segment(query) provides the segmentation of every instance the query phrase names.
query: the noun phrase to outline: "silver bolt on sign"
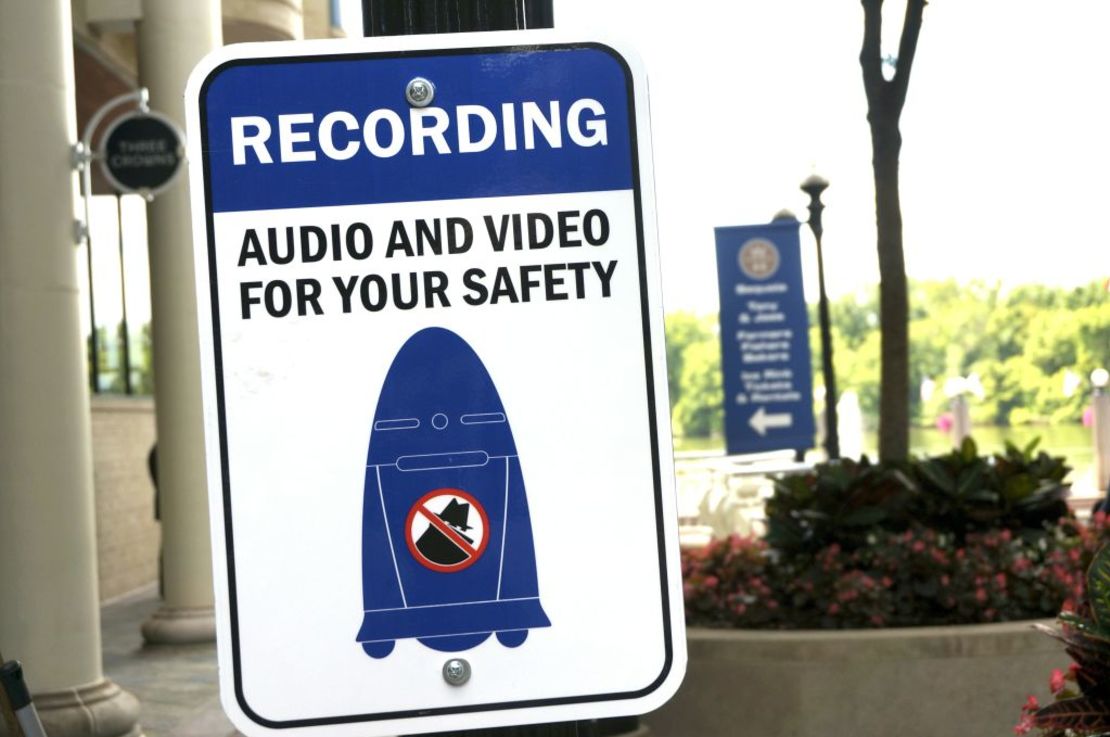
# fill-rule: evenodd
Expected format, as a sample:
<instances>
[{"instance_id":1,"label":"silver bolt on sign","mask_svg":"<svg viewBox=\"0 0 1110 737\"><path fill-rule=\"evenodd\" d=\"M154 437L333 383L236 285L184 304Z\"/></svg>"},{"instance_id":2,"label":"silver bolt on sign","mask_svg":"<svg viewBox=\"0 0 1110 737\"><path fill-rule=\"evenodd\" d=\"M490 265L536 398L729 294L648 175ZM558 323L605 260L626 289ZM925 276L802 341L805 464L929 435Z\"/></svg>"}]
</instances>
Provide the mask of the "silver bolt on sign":
<instances>
[{"instance_id":1,"label":"silver bolt on sign","mask_svg":"<svg viewBox=\"0 0 1110 737\"><path fill-rule=\"evenodd\" d=\"M421 77L415 77L406 85L405 95L407 100L412 106L420 108L425 107L431 104L434 98L435 92L435 86L428 80Z\"/></svg>"},{"instance_id":2,"label":"silver bolt on sign","mask_svg":"<svg viewBox=\"0 0 1110 737\"><path fill-rule=\"evenodd\" d=\"M471 673L471 667L467 660L460 658L453 658L445 662L442 670L445 681L449 684L455 686L462 686L470 679Z\"/></svg>"}]
</instances>

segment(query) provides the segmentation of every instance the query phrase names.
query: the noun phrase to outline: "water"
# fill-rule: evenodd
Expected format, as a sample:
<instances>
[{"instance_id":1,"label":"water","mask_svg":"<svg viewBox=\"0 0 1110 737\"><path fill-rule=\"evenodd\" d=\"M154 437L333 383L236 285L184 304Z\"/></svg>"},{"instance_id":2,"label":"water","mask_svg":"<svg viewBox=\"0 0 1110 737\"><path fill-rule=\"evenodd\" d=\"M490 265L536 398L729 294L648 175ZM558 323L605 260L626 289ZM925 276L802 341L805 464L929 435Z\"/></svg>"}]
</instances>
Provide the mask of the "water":
<instances>
[{"instance_id":1,"label":"water","mask_svg":"<svg viewBox=\"0 0 1110 737\"><path fill-rule=\"evenodd\" d=\"M972 436L982 454L1002 452L1006 440L1022 448L1035 438L1041 438L1038 448L1054 456L1064 456L1073 470L1068 479L1075 487L1073 492L1094 494L1093 483L1093 442L1091 429L1077 424L1071 425L1002 427L988 426L973 427ZM937 455L948 451L953 446L949 436L937 429L913 427L910 432L911 454L916 455ZM675 438L675 452L695 451L724 453L723 438ZM877 457L877 431L864 431L862 445L863 452L873 459Z\"/></svg>"}]
</instances>

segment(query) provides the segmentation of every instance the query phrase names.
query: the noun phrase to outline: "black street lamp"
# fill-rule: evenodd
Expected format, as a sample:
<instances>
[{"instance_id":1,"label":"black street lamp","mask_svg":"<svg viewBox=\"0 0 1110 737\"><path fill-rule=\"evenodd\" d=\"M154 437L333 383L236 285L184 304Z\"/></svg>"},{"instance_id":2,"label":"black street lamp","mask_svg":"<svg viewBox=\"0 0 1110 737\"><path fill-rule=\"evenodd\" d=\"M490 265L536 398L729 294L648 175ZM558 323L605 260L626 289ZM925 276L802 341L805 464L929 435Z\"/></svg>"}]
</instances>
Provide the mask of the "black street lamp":
<instances>
[{"instance_id":1,"label":"black street lamp","mask_svg":"<svg viewBox=\"0 0 1110 737\"><path fill-rule=\"evenodd\" d=\"M814 173L801 183L800 188L811 198L808 207L810 214L808 224L815 237L818 268L819 298L819 320L822 350L822 370L825 388L825 419L826 433L825 446L828 459L838 459L840 455L839 446L837 411L836 407L838 395L836 390L828 299L825 284L822 245L822 214L824 207L820 199L822 193L829 185L828 181Z\"/></svg>"}]
</instances>

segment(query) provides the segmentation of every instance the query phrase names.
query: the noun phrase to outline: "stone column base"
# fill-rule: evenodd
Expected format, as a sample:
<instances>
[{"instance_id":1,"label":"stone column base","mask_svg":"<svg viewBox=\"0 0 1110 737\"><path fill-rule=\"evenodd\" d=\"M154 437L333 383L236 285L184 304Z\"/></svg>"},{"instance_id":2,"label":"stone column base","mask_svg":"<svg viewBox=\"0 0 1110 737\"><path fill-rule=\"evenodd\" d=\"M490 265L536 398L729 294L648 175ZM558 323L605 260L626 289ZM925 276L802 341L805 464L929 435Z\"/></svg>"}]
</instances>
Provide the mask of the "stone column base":
<instances>
[{"instance_id":1,"label":"stone column base","mask_svg":"<svg viewBox=\"0 0 1110 737\"><path fill-rule=\"evenodd\" d=\"M32 694L33 702L48 737L144 737L138 719L140 706L137 698L108 679L103 679L92 684L62 691ZM3 721L0 721L0 737L10 737Z\"/></svg>"},{"instance_id":2,"label":"stone column base","mask_svg":"<svg viewBox=\"0 0 1110 737\"><path fill-rule=\"evenodd\" d=\"M146 644L188 644L209 643L215 641L215 626L214 611L212 607L182 608L162 606L140 627Z\"/></svg>"}]
</instances>

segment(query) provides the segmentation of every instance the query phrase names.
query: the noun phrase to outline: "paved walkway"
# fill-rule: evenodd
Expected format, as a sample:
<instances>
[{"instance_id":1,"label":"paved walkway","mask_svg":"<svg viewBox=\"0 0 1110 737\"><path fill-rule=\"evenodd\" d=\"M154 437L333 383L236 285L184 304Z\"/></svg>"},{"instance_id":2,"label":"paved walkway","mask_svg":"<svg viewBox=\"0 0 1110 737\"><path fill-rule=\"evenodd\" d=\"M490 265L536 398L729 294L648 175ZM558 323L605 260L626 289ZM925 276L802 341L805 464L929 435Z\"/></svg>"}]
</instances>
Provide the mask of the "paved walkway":
<instances>
[{"instance_id":1,"label":"paved walkway","mask_svg":"<svg viewBox=\"0 0 1110 737\"><path fill-rule=\"evenodd\" d=\"M107 605L101 610L102 644L105 675L136 696L141 702L140 723L147 737L224 737L237 734L220 707L215 644L180 646L144 646L140 630L141 623L158 608L160 601L152 586Z\"/></svg>"}]
</instances>

